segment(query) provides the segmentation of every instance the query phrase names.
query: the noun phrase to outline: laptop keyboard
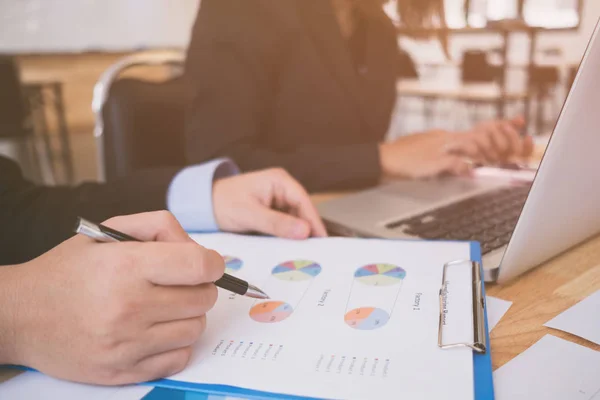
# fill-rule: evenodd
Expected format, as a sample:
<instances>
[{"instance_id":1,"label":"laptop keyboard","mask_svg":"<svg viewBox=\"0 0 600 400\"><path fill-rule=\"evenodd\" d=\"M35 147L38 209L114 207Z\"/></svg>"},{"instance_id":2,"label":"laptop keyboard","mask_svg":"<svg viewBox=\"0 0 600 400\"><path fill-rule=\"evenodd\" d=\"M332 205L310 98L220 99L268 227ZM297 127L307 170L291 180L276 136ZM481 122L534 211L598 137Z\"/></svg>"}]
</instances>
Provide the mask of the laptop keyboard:
<instances>
[{"instance_id":1,"label":"laptop keyboard","mask_svg":"<svg viewBox=\"0 0 600 400\"><path fill-rule=\"evenodd\" d=\"M478 241L481 245L483 255L508 244L529 191L530 185L498 189L476 196L424 213L420 215L386 225L387 229L401 230L406 234L425 239L460 240Z\"/></svg>"}]
</instances>

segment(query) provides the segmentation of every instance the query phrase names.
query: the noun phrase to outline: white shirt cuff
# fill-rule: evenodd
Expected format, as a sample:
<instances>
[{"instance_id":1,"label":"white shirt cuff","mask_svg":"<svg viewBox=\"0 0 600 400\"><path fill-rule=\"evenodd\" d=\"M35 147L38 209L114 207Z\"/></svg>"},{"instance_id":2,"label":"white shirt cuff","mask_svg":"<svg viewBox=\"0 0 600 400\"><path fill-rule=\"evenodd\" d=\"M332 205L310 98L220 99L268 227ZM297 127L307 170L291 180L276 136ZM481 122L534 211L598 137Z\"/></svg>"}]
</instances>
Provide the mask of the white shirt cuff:
<instances>
[{"instance_id":1,"label":"white shirt cuff","mask_svg":"<svg viewBox=\"0 0 600 400\"><path fill-rule=\"evenodd\" d=\"M228 159L217 159L206 163L185 168L176 175L170 184L167 195L167 206L169 210L177 219L187 232L207 232L219 230L213 211L212 190L214 180L237 174L239 170L235 163Z\"/></svg>"}]
</instances>

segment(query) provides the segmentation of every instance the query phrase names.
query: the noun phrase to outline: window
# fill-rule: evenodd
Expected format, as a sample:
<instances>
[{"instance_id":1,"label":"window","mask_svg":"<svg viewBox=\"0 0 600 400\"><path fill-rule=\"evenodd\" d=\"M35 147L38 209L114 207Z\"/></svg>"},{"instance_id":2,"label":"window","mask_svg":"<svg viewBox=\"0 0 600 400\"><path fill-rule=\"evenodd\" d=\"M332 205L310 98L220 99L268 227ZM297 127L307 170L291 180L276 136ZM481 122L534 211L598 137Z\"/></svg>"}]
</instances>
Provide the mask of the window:
<instances>
[{"instance_id":1,"label":"window","mask_svg":"<svg viewBox=\"0 0 600 400\"><path fill-rule=\"evenodd\" d=\"M548 28L575 28L579 26L582 4L582 0L461 0L444 0L448 27L455 28L473 27L478 28L485 27L489 22L510 19L521 19L529 26ZM468 12L464 11L468 6Z\"/></svg>"},{"instance_id":2,"label":"window","mask_svg":"<svg viewBox=\"0 0 600 400\"><path fill-rule=\"evenodd\" d=\"M524 6L523 16L528 25L549 28L567 28L578 27L580 20L580 2L577 0L527 0Z\"/></svg>"}]
</instances>

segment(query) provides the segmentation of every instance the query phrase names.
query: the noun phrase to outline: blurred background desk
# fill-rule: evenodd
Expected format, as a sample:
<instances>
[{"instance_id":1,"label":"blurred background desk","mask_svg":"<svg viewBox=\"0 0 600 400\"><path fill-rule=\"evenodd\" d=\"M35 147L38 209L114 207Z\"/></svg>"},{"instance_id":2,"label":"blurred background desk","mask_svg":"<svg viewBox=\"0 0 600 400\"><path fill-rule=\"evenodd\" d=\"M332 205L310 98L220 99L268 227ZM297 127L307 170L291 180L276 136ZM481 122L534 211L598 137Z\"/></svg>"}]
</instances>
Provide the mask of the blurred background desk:
<instances>
[{"instance_id":1,"label":"blurred background desk","mask_svg":"<svg viewBox=\"0 0 600 400\"><path fill-rule=\"evenodd\" d=\"M70 139L66 116L66 109L63 91L63 82L50 74L42 74L37 71L30 71L21 76L23 94L30 113L31 123L33 128L34 136L40 138L43 142L51 177L43 179L46 181L51 180L55 182L70 184L74 182L74 171L71 150Z\"/></svg>"},{"instance_id":2,"label":"blurred background desk","mask_svg":"<svg viewBox=\"0 0 600 400\"><path fill-rule=\"evenodd\" d=\"M483 109L491 110L493 117L500 118L499 109L505 110L509 105L519 103L522 109L529 98L527 91L505 91L498 83L459 83L443 84L433 81L423 81L419 79L403 79L398 81L396 86L398 98L402 101L412 98L423 100L423 115L424 123L427 129L432 129L436 127L435 108L438 101L453 102L448 109L456 112L456 103L460 103L465 106L470 114L470 120L475 121L485 118L476 114Z\"/></svg>"}]
</instances>

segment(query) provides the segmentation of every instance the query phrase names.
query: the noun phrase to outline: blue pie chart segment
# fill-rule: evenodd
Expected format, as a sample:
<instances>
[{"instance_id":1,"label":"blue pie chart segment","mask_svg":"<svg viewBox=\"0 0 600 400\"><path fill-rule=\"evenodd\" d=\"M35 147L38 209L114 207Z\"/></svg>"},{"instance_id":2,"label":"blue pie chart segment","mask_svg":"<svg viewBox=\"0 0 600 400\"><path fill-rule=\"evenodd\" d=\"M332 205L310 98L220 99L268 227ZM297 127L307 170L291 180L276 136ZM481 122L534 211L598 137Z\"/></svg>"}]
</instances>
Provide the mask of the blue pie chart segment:
<instances>
[{"instance_id":1,"label":"blue pie chart segment","mask_svg":"<svg viewBox=\"0 0 600 400\"><path fill-rule=\"evenodd\" d=\"M223 257L227 271L238 271L242 268L243 264L242 260L236 257L230 256L223 256Z\"/></svg>"},{"instance_id":2,"label":"blue pie chart segment","mask_svg":"<svg viewBox=\"0 0 600 400\"><path fill-rule=\"evenodd\" d=\"M386 325L390 318L389 314L385 311L379 308L371 307L360 307L347 312L344 319L347 325L358 330L372 330L380 328Z\"/></svg>"}]
</instances>

